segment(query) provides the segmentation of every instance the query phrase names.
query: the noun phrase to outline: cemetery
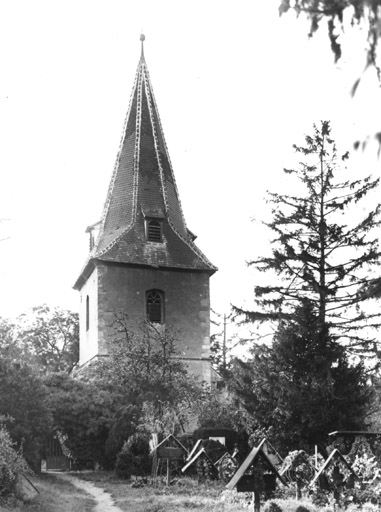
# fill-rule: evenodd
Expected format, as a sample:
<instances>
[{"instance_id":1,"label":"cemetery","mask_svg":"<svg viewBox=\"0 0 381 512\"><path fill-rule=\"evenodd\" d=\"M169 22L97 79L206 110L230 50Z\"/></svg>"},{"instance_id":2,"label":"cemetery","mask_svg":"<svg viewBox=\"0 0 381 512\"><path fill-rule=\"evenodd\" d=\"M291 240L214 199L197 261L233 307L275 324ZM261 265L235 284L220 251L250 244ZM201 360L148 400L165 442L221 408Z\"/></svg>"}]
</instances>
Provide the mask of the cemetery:
<instances>
[{"instance_id":1,"label":"cemetery","mask_svg":"<svg viewBox=\"0 0 381 512\"><path fill-rule=\"evenodd\" d=\"M146 59L145 34L140 35L138 62L120 140L102 212L83 230L88 238L84 254L76 234L74 247L68 242L66 226L52 224L46 237L61 236L50 258L26 240L20 245L18 267L7 273L17 276L21 269L38 277L38 285L54 283L70 258L78 258L78 269L70 286L76 291L78 312L43 303L13 318L0 317L0 512L186 512L191 509L203 512L375 512L381 510L381 353L379 349L381 277L379 178L357 156L352 161L342 138L343 120L317 120L309 127L297 126L300 140L278 154L284 135L267 137L265 157L277 157L269 168L259 157L261 125L276 126L281 119L289 119L273 100L266 105L265 123L256 117L264 95L250 90L246 74L251 66L256 78L269 73L251 59L267 51L273 34L268 39L237 65L225 62L226 54L207 43L201 53L207 66L191 68L196 80L186 95L179 65L191 56L171 57L168 48L159 51L153 67L158 73L158 90L169 93L178 139L177 157L202 148L199 156L178 171L192 208L209 230L205 246L217 262L238 256L253 274L244 278L236 259L230 276L219 277L218 267L203 253L186 221ZM273 0L279 14L304 12L314 34L323 18L328 20L328 36L336 61L342 56L338 28L344 38L344 10L351 9L347 23L369 25L366 68L377 72L378 86L381 78L376 49L381 33L381 0ZM90 123L102 127L98 111L108 106L117 82L125 90L124 78L98 66L93 82L111 73L105 100L95 99L83 89L81 102L88 98L95 113ZM61 190L66 214L74 205L87 213L98 172L94 167L83 194ZM50 174L64 154L61 145L56 157L47 157L51 190L43 216L55 218L50 209L59 198L63 176ZM253 209L255 230L249 234L237 204ZM54 140L83 149L80 142L70 138L74 112L65 136L56 136ZM32 255L55 268L41 276L29 259ZM219 101L216 94L230 74L235 87ZM216 311L213 300L229 295L229 311ZM221 58L221 74L215 84L206 75ZM302 97L294 113L316 103L316 97ZM11 286L21 300L25 290L23 277ZM75 91L88 54L71 78ZM100 147L94 142L84 153L101 159ZM258 186L266 176L273 188L260 196ZM194 94L198 87L209 103L201 109ZM363 140L350 141L354 149L366 149L370 135ZM284 105L290 102L282 87L276 94ZM381 155L380 130L371 137ZM25 218L21 223L33 228L43 222ZM285 86L291 81L292 73L273 82ZM105 43L106 37L98 26L96 38ZM210 136L222 126L217 144ZM187 132L193 114L198 126ZM58 94L52 98L51 112L56 109ZM207 246L212 234L219 247ZM360 85L359 77L352 86L352 96ZM243 295L232 293L238 283ZM210 289L212 278L220 287ZM94 63L102 52L94 51ZM263 82L271 93L273 84Z\"/></svg>"}]
</instances>

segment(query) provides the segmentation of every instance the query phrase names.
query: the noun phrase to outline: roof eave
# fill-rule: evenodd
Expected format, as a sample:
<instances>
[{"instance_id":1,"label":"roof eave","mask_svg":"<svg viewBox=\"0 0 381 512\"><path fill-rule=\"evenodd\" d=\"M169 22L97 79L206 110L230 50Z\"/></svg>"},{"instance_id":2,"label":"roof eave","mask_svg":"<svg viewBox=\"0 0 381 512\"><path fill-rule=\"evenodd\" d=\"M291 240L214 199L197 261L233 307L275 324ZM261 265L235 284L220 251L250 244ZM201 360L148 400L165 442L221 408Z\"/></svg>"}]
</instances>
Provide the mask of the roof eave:
<instances>
[{"instance_id":1,"label":"roof eave","mask_svg":"<svg viewBox=\"0 0 381 512\"><path fill-rule=\"evenodd\" d=\"M95 268L97 263L97 259L92 257L90 257L85 264L78 278L73 286L73 289L80 291L83 286L86 282L94 269Z\"/></svg>"},{"instance_id":2,"label":"roof eave","mask_svg":"<svg viewBox=\"0 0 381 512\"><path fill-rule=\"evenodd\" d=\"M208 268L207 267L203 268L190 267L181 265L169 265L169 266L149 264L150 263L138 263L134 262L117 260L113 259L108 259L106 254L98 257L93 261L101 262L105 264L120 266L132 267L139 268L153 268L159 270L167 270L183 272L205 273L210 276L214 274L218 269L216 267Z\"/></svg>"}]
</instances>

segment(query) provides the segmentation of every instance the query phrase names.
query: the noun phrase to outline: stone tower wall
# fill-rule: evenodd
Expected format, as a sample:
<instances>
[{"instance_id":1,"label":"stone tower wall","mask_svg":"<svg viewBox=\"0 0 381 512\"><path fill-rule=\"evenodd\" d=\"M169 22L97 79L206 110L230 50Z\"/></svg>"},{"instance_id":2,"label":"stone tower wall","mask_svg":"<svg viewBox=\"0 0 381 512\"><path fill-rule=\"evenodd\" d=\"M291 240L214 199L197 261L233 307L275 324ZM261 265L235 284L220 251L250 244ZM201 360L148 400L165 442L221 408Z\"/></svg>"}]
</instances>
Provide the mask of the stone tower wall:
<instances>
[{"instance_id":1,"label":"stone tower wall","mask_svg":"<svg viewBox=\"0 0 381 512\"><path fill-rule=\"evenodd\" d=\"M179 357L185 359L191 373L198 375L204 380L210 383L211 379L209 358L210 352L210 318L209 275L206 273L132 267L124 265L106 264L98 264L98 321L99 354L105 354L115 332L112 326L116 313L123 312L127 314L129 323L132 329L145 319L145 291L152 289L157 289L163 291L165 295L165 326L173 330L178 343L176 348Z\"/></svg>"},{"instance_id":2,"label":"stone tower wall","mask_svg":"<svg viewBox=\"0 0 381 512\"><path fill-rule=\"evenodd\" d=\"M98 341L98 269L96 266L81 289L80 302L80 312L79 316L80 320L80 353L79 364L82 365L101 353ZM89 299L89 316L88 329L86 320L87 314L87 296Z\"/></svg>"}]
</instances>

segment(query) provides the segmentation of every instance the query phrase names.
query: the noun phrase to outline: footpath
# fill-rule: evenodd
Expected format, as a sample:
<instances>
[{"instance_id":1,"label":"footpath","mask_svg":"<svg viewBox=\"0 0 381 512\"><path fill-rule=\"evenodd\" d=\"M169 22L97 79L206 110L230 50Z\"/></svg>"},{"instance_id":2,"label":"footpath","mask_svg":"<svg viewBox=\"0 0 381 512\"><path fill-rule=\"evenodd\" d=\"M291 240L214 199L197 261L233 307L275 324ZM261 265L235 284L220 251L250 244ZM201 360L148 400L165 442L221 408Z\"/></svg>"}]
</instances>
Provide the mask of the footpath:
<instances>
[{"instance_id":1,"label":"footpath","mask_svg":"<svg viewBox=\"0 0 381 512\"><path fill-rule=\"evenodd\" d=\"M97 504L95 508L94 507L94 512L123 512L120 508L116 506L111 496L108 492L103 489L96 486L93 483L81 480L74 476L69 473L58 473L58 472L54 474L60 478L65 479L78 488L84 491L90 495L95 500Z\"/></svg>"}]
</instances>

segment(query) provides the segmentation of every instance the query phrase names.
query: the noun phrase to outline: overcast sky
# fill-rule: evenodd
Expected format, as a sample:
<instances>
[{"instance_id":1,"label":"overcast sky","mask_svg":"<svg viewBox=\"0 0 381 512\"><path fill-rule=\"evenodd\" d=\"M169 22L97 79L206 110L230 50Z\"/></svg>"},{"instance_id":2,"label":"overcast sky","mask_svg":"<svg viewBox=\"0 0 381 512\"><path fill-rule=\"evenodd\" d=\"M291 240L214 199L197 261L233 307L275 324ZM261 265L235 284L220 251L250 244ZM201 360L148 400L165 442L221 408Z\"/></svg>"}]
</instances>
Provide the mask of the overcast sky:
<instances>
[{"instance_id":1,"label":"overcast sky","mask_svg":"<svg viewBox=\"0 0 381 512\"><path fill-rule=\"evenodd\" d=\"M140 53L140 32L146 33L145 54L188 228L197 235L198 245L219 270L211 280L212 307L221 313L228 312L230 303L241 304L250 299L255 282L244 262L266 250L267 235L259 223L250 222L252 217L261 220L264 215L265 190L286 187L281 169L293 162L292 143L301 143L314 122L331 118L334 137L348 150L355 139L376 131L375 123L381 119L379 91L372 71L365 76L354 101L348 91L364 67L365 55L350 48L358 36L353 32L347 34L344 58L339 68L334 66L325 30L309 41L307 24L290 14L279 19L276 0L266 2L209 0L175 1L19 0L0 0L0 174L0 239L7 238L0 243L0 316L13 316L41 303L77 310L79 296L71 289L87 257L88 242L85 228L100 218L119 144ZM380 173L372 145L365 154L354 155L353 163L366 172Z\"/></svg>"}]
</instances>

